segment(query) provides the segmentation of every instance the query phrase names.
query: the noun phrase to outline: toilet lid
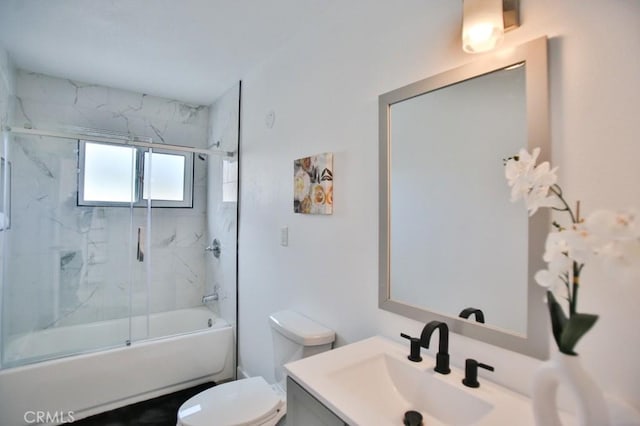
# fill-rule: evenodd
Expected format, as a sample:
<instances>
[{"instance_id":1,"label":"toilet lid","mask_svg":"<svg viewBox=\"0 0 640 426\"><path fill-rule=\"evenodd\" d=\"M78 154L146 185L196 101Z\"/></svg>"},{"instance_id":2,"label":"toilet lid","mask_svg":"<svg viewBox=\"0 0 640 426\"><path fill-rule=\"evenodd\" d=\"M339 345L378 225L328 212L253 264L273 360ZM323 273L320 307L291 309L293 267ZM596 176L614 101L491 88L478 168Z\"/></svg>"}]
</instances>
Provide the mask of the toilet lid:
<instances>
[{"instance_id":1,"label":"toilet lid","mask_svg":"<svg viewBox=\"0 0 640 426\"><path fill-rule=\"evenodd\" d=\"M178 415L179 424L186 426L215 426L219 425L232 426L250 425L275 415L279 410L284 409L284 404L262 377L253 377L215 386L194 396L188 400L179 408Z\"/></svg>"}]
</instances>

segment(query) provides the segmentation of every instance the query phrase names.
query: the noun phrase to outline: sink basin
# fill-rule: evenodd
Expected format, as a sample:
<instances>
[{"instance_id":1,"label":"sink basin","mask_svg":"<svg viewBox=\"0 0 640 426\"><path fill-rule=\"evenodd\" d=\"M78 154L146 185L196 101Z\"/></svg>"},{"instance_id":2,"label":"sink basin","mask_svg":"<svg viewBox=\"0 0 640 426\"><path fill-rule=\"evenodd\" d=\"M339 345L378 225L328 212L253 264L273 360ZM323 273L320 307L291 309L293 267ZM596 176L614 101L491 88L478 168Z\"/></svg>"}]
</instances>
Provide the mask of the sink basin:
<instances>
[{"instance_id":1,"label":"sink basin","mask_svg":"<svg viewBox=\"0 0 640 426\"><path fill-rule=\"evenodd\" d=\"M426 425L441 423L449 425L466 425L476 423L493 408L490 404L439 379L436 372L422 371L419 375L415 368L402 361L385 354L380 354L338 369L327 374L327 379L334 383L337 392L350 396L354 404L365 410L371 407L377 421L386 424L401 424L404 412L414 409L422 414ZM465 407L461 411L458 407Z\"/></svg>"},{"instance_id":2,"label":"sink basin","mask_svg":"<svg viewBox=\"0 0 640 426\"><path fill-rule=\"evenodd\" d=\"M460 383L465 373L453 366L450 374L444 375L434 372L435 360L423 350L423 361L417 363L407 360L409 347L380 336L376 336L285 365L286 373L330 410L350 425L382 426L403 424L404 412L414 409L423 415L424 425L484 425L489 426L515 424L522 426L535 424L530 399L480 377L480 388L469 388ZM570 418L561 413L565 425L573 423Z\"/></svg>"}]
</instances>

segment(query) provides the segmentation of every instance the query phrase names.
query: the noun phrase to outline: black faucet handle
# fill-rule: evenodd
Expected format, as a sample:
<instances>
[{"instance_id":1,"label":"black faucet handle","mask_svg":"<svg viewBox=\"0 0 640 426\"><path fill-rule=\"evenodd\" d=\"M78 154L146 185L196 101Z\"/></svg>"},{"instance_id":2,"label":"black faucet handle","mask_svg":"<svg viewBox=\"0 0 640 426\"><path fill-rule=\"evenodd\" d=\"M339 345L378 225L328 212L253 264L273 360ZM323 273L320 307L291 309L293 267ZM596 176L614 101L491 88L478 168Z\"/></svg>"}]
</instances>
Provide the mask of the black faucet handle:
<instances>
[{"instance_id":1,"label":"black faucet handle","mask_svg":"<svg viewBox=\"0 0 640 426\"><path fill-rule=\"evenodd\" d=\"M494 367L483 363L480 363L474 359L466 359L465 364L465 378L461 380L465 386L475 388L479 387L480 385L477 379L478 373L478 367L483 368L490 371L494 371Z\"/></svg>"},{"instance_id":2,"label":"black faucet handle","mask_svg":"<svg viewBox=\"0 0 640 426\"><path fill-rule=\"evenodd\" d=\"M403 333L401 333L400 336L409 340L410 342L410 354L407 358L411 361L416 362L421 362L422 358L420 354L420 349L421 347L419 338L413 337Z\"/></svg>"}]
</instances>

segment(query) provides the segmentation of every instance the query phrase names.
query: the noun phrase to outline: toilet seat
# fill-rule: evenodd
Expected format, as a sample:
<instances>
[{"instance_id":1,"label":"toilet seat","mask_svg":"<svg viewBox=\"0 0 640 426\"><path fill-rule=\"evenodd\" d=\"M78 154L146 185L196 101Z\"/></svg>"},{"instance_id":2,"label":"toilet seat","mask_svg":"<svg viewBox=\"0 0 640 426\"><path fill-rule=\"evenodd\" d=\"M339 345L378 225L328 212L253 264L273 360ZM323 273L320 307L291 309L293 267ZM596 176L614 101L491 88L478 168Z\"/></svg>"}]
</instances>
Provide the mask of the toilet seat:
<instances>
[{"instance_id":1,"label":"toilet seat","mask_svg":"<svg viewBox=\"0 0 640 426\"><path fill-rule=\"evenodd\" d=\"M179 409L177 426L240 426L275 425L285 412L285 402L262 377L252 377L213 387L194 396L181 405Z\"/></svg>"}]
</instances>

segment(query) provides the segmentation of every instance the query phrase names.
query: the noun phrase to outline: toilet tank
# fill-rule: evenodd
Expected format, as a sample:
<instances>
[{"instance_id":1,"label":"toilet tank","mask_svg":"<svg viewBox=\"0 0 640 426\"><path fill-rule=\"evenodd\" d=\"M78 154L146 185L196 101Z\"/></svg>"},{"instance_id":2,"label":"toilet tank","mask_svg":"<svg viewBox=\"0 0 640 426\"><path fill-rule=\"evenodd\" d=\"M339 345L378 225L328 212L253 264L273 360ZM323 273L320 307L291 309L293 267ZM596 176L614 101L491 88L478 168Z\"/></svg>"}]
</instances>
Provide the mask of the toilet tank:
<instances>
[{"instance_id":1,"label":"toilet tank","mask_svg":"<svg viewBox=\"0 0 640 426\"><path fill-rule=\"evenodd\" d=\"M283 365L290 362L326 351L330 350L335 339L335 332L296 312L286 310L274 313L270 315L269 320L272 330L274 350L275 376L277 382L284 382Z\"/></svg>"}]
</instances>

